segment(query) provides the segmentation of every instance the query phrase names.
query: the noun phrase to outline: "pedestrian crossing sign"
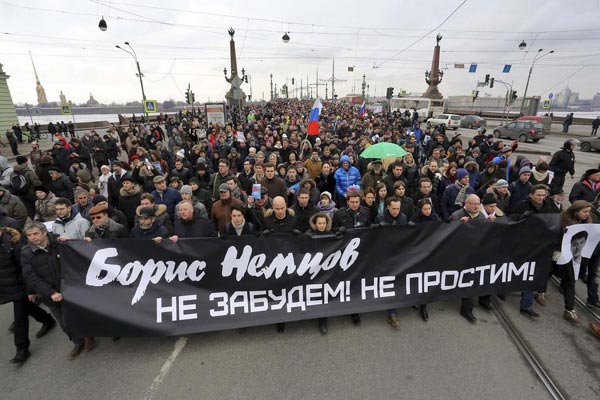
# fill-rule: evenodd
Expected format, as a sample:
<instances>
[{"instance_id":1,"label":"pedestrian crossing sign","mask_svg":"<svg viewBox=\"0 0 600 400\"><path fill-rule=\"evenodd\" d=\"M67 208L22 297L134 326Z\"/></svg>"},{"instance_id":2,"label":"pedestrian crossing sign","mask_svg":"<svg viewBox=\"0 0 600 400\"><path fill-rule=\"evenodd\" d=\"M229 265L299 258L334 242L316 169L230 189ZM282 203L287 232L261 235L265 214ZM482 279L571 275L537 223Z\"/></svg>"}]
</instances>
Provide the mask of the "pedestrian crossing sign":
<instances>
[{"instance_id":1,"label":"pedestrian crossing sign","mask_svg":"<svg viewBox=\"0 0 600 400\"><path fill-rule=\"evenodd\" d=\"M550 109L552 104L552 100L544 100L542 106L543 109Z\"/></svg>"},{"instance_id":2,"label":"pedestrian crossing sign","mask_svg":"<svg viewBox=\"0 0 600 400\"><path fill-rule=\"evenodd\" d=\"M155 100L145 100L144 103L144 111L147 113L156 112L157 110L157 101Z\"/></svg>"},{"instance_id":3,"label":"pedestrian crossing sign","mask_svg":"<svg viewBox=\"0 0 600 400\"><path fill-rule=\"evenodd\" d=\"M72 114L71 107L70 105L62 105L61 108L62 114Z\"/></svg>"}]
</instances>

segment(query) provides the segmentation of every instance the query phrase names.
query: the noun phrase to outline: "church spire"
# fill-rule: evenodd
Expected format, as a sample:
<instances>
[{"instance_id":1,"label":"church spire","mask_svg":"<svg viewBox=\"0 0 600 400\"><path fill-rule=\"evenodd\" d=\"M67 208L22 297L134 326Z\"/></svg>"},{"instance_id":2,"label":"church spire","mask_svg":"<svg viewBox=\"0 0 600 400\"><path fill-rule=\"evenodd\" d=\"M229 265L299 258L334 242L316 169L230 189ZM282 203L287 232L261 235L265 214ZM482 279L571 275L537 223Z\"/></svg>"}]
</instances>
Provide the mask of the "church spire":
<instances>
[{"instance_id":1,"label":"church spire","mask_svg":"<svg viewBox=\"0 0 600 400\"><path fill-rule=\"evenodd\" d=\"M31 51L29 51L29 53L33 68L36 81L36 89L37 95L38 105L43 105L48 103L45 91L43 87L40 82L34 63L31 53Z\"/></svg>"}]
</instances>

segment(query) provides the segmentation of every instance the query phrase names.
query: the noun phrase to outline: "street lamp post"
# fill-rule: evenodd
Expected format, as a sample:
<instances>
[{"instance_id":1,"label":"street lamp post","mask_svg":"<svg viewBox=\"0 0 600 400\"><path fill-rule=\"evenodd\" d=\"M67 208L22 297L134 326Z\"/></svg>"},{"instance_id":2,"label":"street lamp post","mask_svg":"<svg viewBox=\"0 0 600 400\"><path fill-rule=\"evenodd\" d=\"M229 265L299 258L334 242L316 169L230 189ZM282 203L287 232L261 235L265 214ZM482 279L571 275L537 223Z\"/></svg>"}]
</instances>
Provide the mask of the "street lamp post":
<instances>
[{"instance_id":1,"label":"street lamp post","mask_svg":"<svg viewBox=\"0 0 600 400\"><path fill-rule=\"evenodd\" d=\"M118 48L124 51L132 56L136 64L136 66L138 71L139 72L135 75L139 77L141 88L143 100L142 107L144 108L145 118L146 116L146 121L148 121L148 115L146 111L145 106L146 97L143 84L143 80L142 79L143 75L141 72L140 65L135 51L128 41L127 43L127 41L123 43L128 46L131 50L132 51L129 51L123 48L116 44L116 48Z\"/></svg>"},{"instance_id":2,"label":"street lamp post","mask_svg":"<svg viewBox=\"0 0 600 400\"><path fill-rule=\"evenodd\" d=\"M534 58L532 62L531 66L529 70L528 77L520 108L520 113L523 113L524 104L526 97L530 80L533 69L536 62L540 59L550 54L554 53L554 49L540 56L541 52L542 54L543 49L539 49Z\"/></svg>"}]
</instances>

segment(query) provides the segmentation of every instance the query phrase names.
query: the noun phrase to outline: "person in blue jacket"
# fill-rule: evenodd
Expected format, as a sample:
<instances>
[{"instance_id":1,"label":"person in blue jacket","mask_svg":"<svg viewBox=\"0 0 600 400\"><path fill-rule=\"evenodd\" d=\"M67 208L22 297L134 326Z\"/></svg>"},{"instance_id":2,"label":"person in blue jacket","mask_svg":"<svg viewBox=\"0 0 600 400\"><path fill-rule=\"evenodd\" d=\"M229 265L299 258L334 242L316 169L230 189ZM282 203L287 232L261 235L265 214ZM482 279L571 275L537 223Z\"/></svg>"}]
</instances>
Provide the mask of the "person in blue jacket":
<instances>
[{"instance_id":1,"label":"person in blue jacket","mask_svg":"<svg viewBox=\"0 0 600 400\"><path fill-rule=\"evenodd\" d=\"M347 192L349 187L353 185L358 185L361 179L360 171L355 167L351 165L349 156L343 155L340 159L340 167L335 171L334 175L336 182L336 190L341 203L340 206L345 206L345 197L344 197Z\"/></svg>"}]
</instances>

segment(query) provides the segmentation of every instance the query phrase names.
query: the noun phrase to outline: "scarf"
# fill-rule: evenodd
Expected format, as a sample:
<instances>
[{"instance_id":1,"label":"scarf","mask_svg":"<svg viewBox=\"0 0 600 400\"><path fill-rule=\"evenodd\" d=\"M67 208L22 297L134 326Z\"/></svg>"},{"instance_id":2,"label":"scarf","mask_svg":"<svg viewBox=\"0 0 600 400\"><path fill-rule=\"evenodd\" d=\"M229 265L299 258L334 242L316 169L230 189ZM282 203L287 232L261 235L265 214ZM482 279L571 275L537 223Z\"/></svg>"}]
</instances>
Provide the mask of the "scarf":
<instances>
[{"instance_id":1,"label":"scarf","mask_svg":"<svg viewBox=\"0 0 600 400\"><path fill-rule=\"evenodd\" d=\"M459 191L456 198L454 202L455 205L461 206L463 205L467 195L466 192L469 185L465 185L461 184L458 180L453 184L456 186Z\"/></svg>"},{"instance_id":2,"label":"scarf","mask_svg":"<svg viewBox=\"0 0 600 400\"><path fill-rule=\"evenodd\" d=\"M236 225L232 220L231 223L232 225L236 231L237 235L239 236L241 235L246 222L245 219L243 219L241 224L240 225Z\"/></svg>"},{"instance_id":3,"label":"scarf","mask_svg":"<svg viewBox=\"0 0 600 400\"><path fill-rule=\"evenodd\" d=\"M548 171L542 173L534 169L533 168L532 172L534 179L539 182L543 182L548 176Z\"/></svg>"},{"instance_id":4,"label":"scarf","mask_svg":"<svg viewBox=\"0 0 600 400\"><path fill-rule=\"evenodd\" d=\"M109 227L109 221L108 218L106 223L95 227L95 230L99 237L103 239L104 235L108 229Z\"/></svg>"}]
</instances>

